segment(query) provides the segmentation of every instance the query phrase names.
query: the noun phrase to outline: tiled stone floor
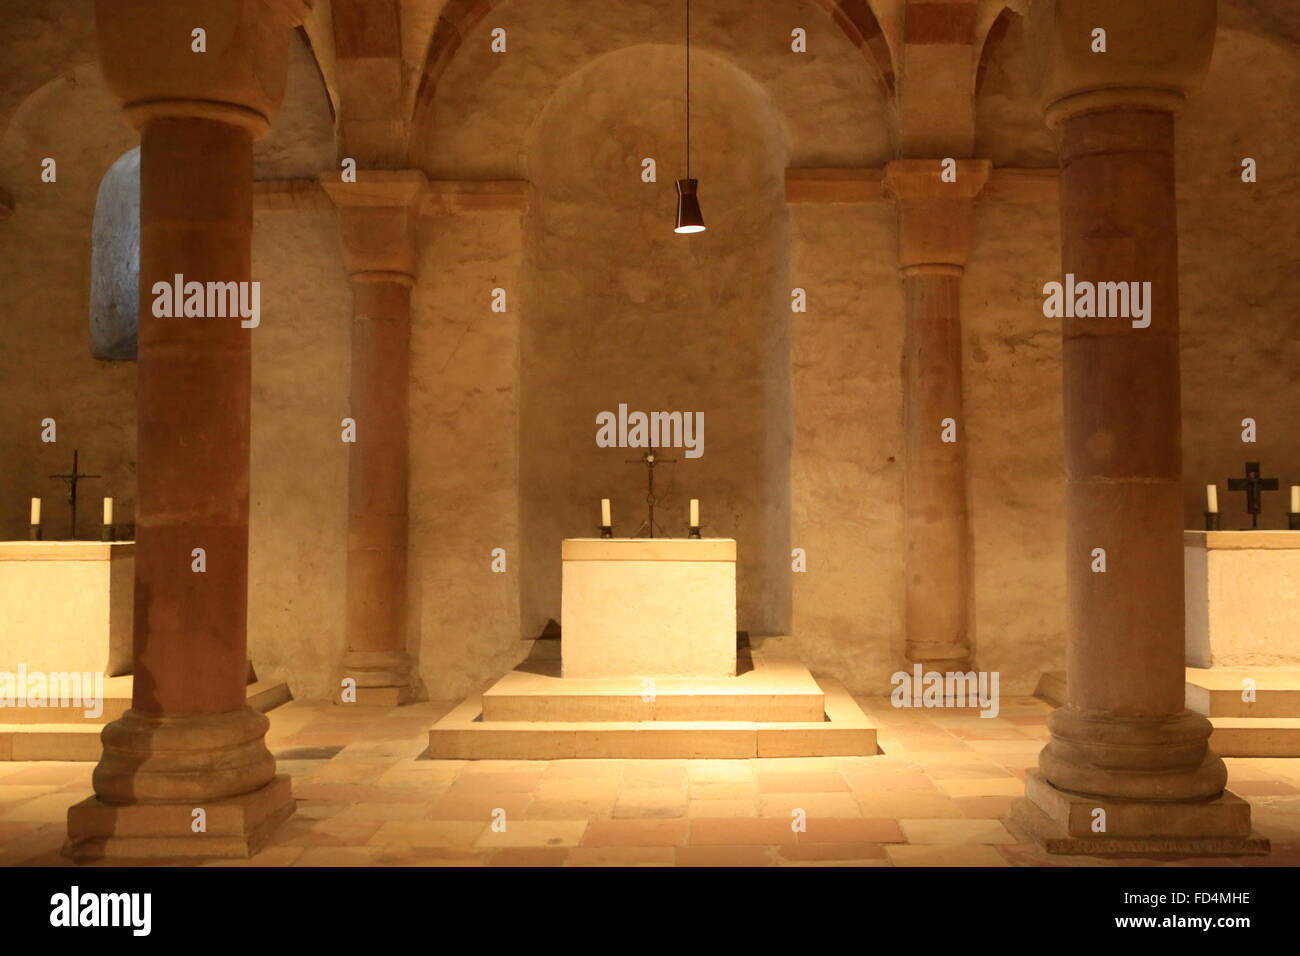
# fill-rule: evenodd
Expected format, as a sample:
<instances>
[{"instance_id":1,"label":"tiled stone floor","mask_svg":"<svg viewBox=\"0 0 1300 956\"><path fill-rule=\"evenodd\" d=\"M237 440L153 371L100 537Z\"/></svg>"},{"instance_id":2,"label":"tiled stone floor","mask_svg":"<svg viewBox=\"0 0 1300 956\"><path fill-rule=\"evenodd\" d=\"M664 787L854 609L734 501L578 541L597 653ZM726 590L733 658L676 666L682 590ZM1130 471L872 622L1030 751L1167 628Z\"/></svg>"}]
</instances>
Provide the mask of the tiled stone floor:
<instances>
[{"instance_id":1,"label":"tiled stone floor","mask_svg":"<svg viewBox=\"0 0 1300 956\"><path fill-rule=\"evenodd\" d=\"M269 741L282 771L292 776L298 811L256 857L234 865L843 865L902 866L1113 865L1100 858L1051 856L1020 839L1001 822L1045 739L1048 705L1031 698L1004 699L998 718L984 719L974 710L894 710L885 699L858 700L878 724L883 754L872 757L718 760L433 761L421 758L429 726L452 705L420 704L392 710L345 710L338 705L291 703L272 712ZM68 864L60 855L67 806L90 794L91 763L0 763L0 864ZM1274 841L1269 857L1167 861L1175 864L1300 865L1300 759L1228 759L1231 789L1252 803L1256 831ZM806 813L806 832L794 833L790 822L796 808ZM505 811L505 832L492 830L493 811ZM1154 860L1123 860L1120 865L1150 865Z\"/></svg>"}]
</instances>

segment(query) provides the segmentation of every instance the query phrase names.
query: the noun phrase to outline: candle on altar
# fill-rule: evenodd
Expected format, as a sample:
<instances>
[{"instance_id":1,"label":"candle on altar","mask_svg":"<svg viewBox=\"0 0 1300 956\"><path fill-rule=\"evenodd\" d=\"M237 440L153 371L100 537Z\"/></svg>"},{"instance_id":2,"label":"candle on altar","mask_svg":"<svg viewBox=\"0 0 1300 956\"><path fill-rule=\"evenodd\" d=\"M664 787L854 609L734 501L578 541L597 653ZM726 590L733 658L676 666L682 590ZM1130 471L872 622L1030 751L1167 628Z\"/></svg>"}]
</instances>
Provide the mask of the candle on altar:
<instances>
[{"instance_id":1,"label":"candle on altar","mask_svg":"<svg viewBox=\"0 0 1300 956\"><path fill-rule=\"evenodd\" d=\"M103 524L107 526L113 524L113 498L106 496L103 500Z\"/></svg>"},{"instance_id":2,"label":"candle on altar","mask_svg":"<svg viewBox=\"0 0 1300 956\"><path fill-rule=\"evenodd\" d=\"M1206 486L1207 498L1207 511L1210 513L1218 513L1217 486L1212 484Z\"/></svg>"},{"instance_id":3,"label":"candle on altar","mask_svg":"<svg viewBox=\"0 0 1300 956\"><path fill-rule=\"evenodd\" d=\"M36 497L31 498L30 513L30 524L35 526L40 524L41 508L41 499Z\"/></svg>"},{"instance_id":4,"label":"candle on altar","mask_svg":"<svg viewBox=\"0 0 1300 956\"><path fill-rule=\"evenodd\" d=\"M1292 485L1290 488L1290 511L1294 514L1300 513L1300 485Z\"/></svg>"},{"instance_id":5,"label":"candle on altar","mask_svg":"<svg viewBox=\"0 0 1300 956\"><path fill-rule=\"evenodd\" d=\"M690 499L690 521L689 523L691 527L699 527L699 499Z\"/></svg>"},{"instance_id":6,"label":"candle on altar","mask_svg":"<svg viewBox=\"0 0 1300 956\"><path fill-rule=\"evenodd\" d=\"M610 527L612 523L611 520L611 514L610 499L601 499L601 527Z\"/></svg>"}]
</instances>

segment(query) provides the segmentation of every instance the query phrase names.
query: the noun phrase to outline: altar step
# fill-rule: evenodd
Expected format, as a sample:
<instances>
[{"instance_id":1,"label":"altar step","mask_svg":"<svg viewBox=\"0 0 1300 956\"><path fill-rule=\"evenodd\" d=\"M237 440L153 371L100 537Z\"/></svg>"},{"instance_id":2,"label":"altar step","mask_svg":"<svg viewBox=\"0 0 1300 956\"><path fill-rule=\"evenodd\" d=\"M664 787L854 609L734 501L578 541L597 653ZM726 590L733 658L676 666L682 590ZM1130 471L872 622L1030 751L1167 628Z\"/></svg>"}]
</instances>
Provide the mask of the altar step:
<instances>
[{"instance_id":1,"label":"altar step","mask_svg":"<svg viewBox=\"0 0 1300 956\"><path fill-rule=\"evenodd\" d=\"M120 717L131 705L133 678L128 675L104 679L103 712L97 717L87 718L82 707L35 708L21 707L0 709L0 716L8 722L0 723L0 760L29 761L43 760L64 761L98 761L102 752L100 734L106 724ZM256 681L246 686L247 705L264 714L292 699L288 685L281 681Z\"/></svg>"},{"instance_id":2,"label":"altar step","mask_svg":"<svg viewBox=\"0 0 1300 956\"><path fill-rule=\"evenodd\" d=\"M1300 757L1300 669L1259 667L1231 668L1207 668L1187 668L1186 702L1189 709L1208 717L1214 729L1210 739L1211 747L1221 756L1248 757ZM1254 682L1254 702L1243 701L1243 682L1248 679Z\"/></svg>"},{"instance_id":3,"label":"altar step","mask_svg":"<svg viewBox=\"0 0 1300 956\"><path fill-rule=\"evenodd\" d=\"M1300 669L1276 668L1190 668L1186 669L1185 701L1188 709L1206 716L1212 725L1210 746L1219 756L1240 757L1300 757ZM1066 683L1064 671L1043 673L1035 694L1058 707L1066 701ZM1249 702L1242 700L1243 680L1248 678L1255 682L1255 701Z\"/></svg>"},{"instance_id":4,"label":"altar step","mask_svg":"<svg viewBox=\"0 0 1300 956\"><path fill-rule=\"evenodd\" d=\"M750 667L731 680L568 679L560 677L560 661L534 660L507 675L482 695L482 719L487 722L685 722L706 720L735 722L824 722L824 692L799 661L754 659Z\"/></svg>"},{"instance_id":5,"label":"altar step","mask_svg":"<svg viewBox=\"0 0 1300 956\"><path fill-rule=\"evenodd\" d=\"M743 675L730 681L659 681L653 701L643 701L640 681L567 681L551 674L549 686L543 675L514 671L483 695L469 698L431 728L428 757L441 759L728 758L875 755L878 751L875 728L844 687L834 680L815 681L799 662L756 662L749 681ZM614 715L640 719L610 719Z\"/></svg>"}]
</instances>

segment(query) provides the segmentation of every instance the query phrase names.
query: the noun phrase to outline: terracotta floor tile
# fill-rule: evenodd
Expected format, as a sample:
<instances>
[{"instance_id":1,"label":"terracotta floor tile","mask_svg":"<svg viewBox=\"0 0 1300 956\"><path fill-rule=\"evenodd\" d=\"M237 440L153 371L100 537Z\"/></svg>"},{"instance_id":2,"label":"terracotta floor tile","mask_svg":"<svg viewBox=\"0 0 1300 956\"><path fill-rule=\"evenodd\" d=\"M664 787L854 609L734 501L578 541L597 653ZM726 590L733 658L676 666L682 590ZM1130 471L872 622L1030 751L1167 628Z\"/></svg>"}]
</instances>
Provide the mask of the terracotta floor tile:
<instances>
[{"instance_id":1,"label":"terracotta floor tile","mask_svg":"<svg viewBox=\"0 0 1300 956\"><path fill-rule=\"evenodd\" d=\"M545 800L534 798L523 811L522 818L529 819L571 820L580 818L595 819L607 819L612 816L615 803L614 799L570 800Z\"/></svg>"},{"instance_id":2,"label":"terracotta floor tile","mask_svg":"<svg viewBox=\"0 0 1300 956\"><path fill-rule=\"evenodd\" d=\"M491 851L487 857L487 865L492 866L529 867L548 867L565 865L571 851L565 847L508 847Z\"/></svg>"},{"instance_id":3,"label":"terracotta floor tile","mask_svg":"<svg viewBox=\"0 0 1300 956\"><path fill-rule=\"evenodd\" d=\"M872 794L857 794L865 818L962 818L962 811L953 799L942 794L911 791L897 791Z\"/></svg>"},{"instance_id":4,"label":"terracotta floor tile","mask_svg":"<svg viewBox=\"0 0 1300 956\"><path fill-rule=\"evenodd\" d=\"M517 820L509 820L504 829L499 831L489 827L480 833L474 845L481 848L512 847L569 847L579 845L588 826L588 820Z\"/></svg>"},{"instance_id":5,"label":"terracotta floor tile","mask_svg":"<svg viewBox=\"0 0 1300 956\"><path fill-rule=\"evenodd\" d=\"M890 861L896 866L950 867L956 866L989 867L1007 866L1012 865L992 846L958 844L954 845L935 844L922 846L914 845L892 845L885 848Z\"/></svg>"},{"instance_id":6,"label":"terracotta floor tile","mask_svg":"<svg viewBox=\"0 0 1300 956\"><path fill-rule=\"evenodd\" d=\"M590 823L582 841L583 846L597 847L616 846L662 847L685 845L689 827L688 820L681 819L637 819L594 821Z\"/></svg>"},{"instance_id":7,"label":"terracotta floor tile","mask_svg":"<svg viewBox=\"0 0 1300 956\"><path fill-rule=\"evenodd\" d=\"M568 759L550 761L543 774L543 781L568 779L605 778L612 778L616 781L621 780L623 772L623 761L607 759Z\"/></svg>"},{"instance_id":8,"label":"terracotta floor tile","mask_svg":"<svg viewBox=\"0 0 1300 956\"><path fill-rule=\"evenodd\" d=\"M568 851L568 866L672 866L676 860L674 848L669 846L647 847L595 847L579 846Z\"/></svg>"},{"instance_id":9,"label":"terracotta floor tile","mask_svg":"<svg viewBox=\"0 0 1300 956\"><path fill-rule=\"evenodd\" d=\"M507 819L521 817L530 800L529 794L516 793L498 794L459 790L453 785L446 795L432 805L429 816L435 820L468 820L490 822L496 810L504 810Z\"/></svg>"},{"instance_id":10,"label":"terracotta floor tile","mask_svg":"<svg viewBox=\"0 0 1300 956\"><path fill-rule=\"evenodd\" d=\"M687 818L706 817L759 817L759 804L757 799L752 797L747 799L692 799L688 802L686 814Z\"/></svg>"},{"instance_id":11,"label":"terracotta floor tile","mask_svg":"<svg viewBox=\"0 0 1300 956\"><path fill-rule=\"evenodd\" d=\"M954 798L965 797L982 797L995 796L1016 797L1024 795L1024 786L1021 780L1009 775L1004 777L984 778L960 778L942 779L937 782L938 789L945 794Z\"/></svg>"},{"instance_id":12,"label":"terracotta floor tile","mask_svg":"<svg viewBox=\"0 0 1300 956\"><path fill-rule=\"evenodd\" d=\"M799 809L809 818L862 817L862 812L858 799L851 793L822 793L789 794L785 793L763 795L759 801L759 815L763 817L778 817L790 819L794 810Z\"/></svg>"},{"instance_id":13,"label":"terracotta floor tile","mask_svg":"<svg viewBox=\"0 0 1300 956\"><path fill-rule=\"evenodd\" d=\"M905 838L897 820L885 819L845 818L810 818L806 822L806 830L797 834L797 842L801 844L850 843L903 843Z\"/></svg>"},{"instance_id":14,"label":"terracotta floor tile","mask_svg":"<svg viewBox=\"0 0 1300 956\"><path fill-rule=\"evenodd\" d=\"M675 866L736 867L774 866L776 862L772 854L772 848L757 846L690 846L675 848Z\"/></svg>"},{"instance_id":15,"label":"terracotta floor tile","mask_svg":"<svg viewBox=\"0 0 1300 956\"><path fill-rule=\"evenodd\" d=\"M843 775L852 790L862 792L873 792L903 790L920 790L933 792L936 788L935 782L924 773L919 771L904 771L874 772L870 770L844 770Z\"/></svg>"},{"instance_id":16,"label":"terracotta floor tile","mask_svg":"<svg viewBox=\"0 0 1300 956\"><path fill-rule=\"evenodd\" d=\"M898 821L909 844L988 844L1013 843L1017 842L1000 821L979 819L904 819Z\"/></svg>"},{"instance_id":17,"label":"terracotta floor tile","mask_svg":"<svg viewBox=\"0 0 1300 956\"><path fill-rule=\"evenodd\" d=\"M760 770L757 775L759 794L849 791L848 783L842 774L837 772L773 772Z\"/></svg>"},{"instance_id":18,"label":"terracotta floor tile","mask_svg":"<svg viewBox=\"0 0 1300 956\"><path fill-rule=\"evenodd\" d=\"M888 860L885 848L880 844L843 842L841 843L803 843L781 846L776 851L779 859L799 862L837 860Z\"/></svg>"},{"instance_id":19,"label":"terracotta floor tile","mask_svg":"<svg viewBox=\"0 0 1300 956\"><path fill-rule=\"evenodd\" d=\"M482 823L471 821L434 820L414 821L393 821L382 824L368 841L372 845L388 845L424 847L467 847L472 845L490 825L486 818Z\"/></svg>"},{"instance_id":20,"label":"terracotta floor tile","mask_svg":"<svg viewBox=\"0 0 1300 956\"><path fill-rule=\"evenodd\" d=\"M656 787L652 788L624 789L620 791L612 813L614 819L646 818L671 818L684 816L689 797L684 789Z\"/></svg>"},{"instance_id":21,"label":"terracotta floor tile","mask_svg":"<svg viewBox=\"0 0 1300 956\"><path fill-rule=\"evenodd\" d=\"M1012 805L1019 797L1009 796L988 796L958 797L954 798L963 815L968 818L983 818L1000 819L1006 816Z\"/></svg>"},{"instance_id":22,"label":"terracotta floor tile","mask_svg":"<svg viewBox=\"0 0 1300 956\"><path fill-rule=\"evenodd\" d=\"M524 771L478 771L471 766L463 769L456 777L453 786L464 791L472 791L489 794L524 793L532 791L540 782L543 772L541 768Z\"/></svg>"},{"instance_id":23,"label":"terracotta floor tile","mask_svg":"<svg viewBox=\"0 0 1300 956\"><path fill-rule=\"evenodd\" d=\"M691 846L755 845L767 846L796 843L798 838L792 829L792 821L780 819L742 818L697 818L691 820L688 841Z\"/></svg>"}]
</instances>

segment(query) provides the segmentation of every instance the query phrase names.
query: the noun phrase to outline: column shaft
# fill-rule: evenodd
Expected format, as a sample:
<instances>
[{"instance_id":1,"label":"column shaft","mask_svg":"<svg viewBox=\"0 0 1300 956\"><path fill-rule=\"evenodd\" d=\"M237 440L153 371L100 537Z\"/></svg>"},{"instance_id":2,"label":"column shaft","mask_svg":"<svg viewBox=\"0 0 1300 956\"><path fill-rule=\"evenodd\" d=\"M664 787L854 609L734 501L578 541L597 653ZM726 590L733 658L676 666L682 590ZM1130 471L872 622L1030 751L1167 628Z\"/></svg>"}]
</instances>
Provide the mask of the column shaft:
<instances>
[{"instance_id":1,"label":"column shaft","mask_svg":"<svg viewBox=\"0 0 1300 956\"><path fill-rule=\"evenodd\" d=\"M185 282L245 282L251 280L252 184L252 136L247 129L207 119L161 118L149 122L141 133L141 307L138 360L138 472L133 707L142 713L179 715L233 711L245 705L251 336L237 318L154 317L152 285L182 275ZM203 548L206 571L192 571L193 550Z\"/></svg>"},{"instance_id":2,"label":"column shaft","mask_svg":"<svg viewBox=\"0 0 1300 956\"><path fill-rule=\"evenodd\" d=\"M353 275L352 368L350 415L358 421L358 441L349 448L349 480L347 606L348 654L344 664L363 687L406 683L409 670L405 654L408 517L408 470L410 277L395 273L358 273Z\"/></svg>"},{"instance_id":3,"label":"column shaft","mask_svg":"<svg viewBox=\"0 0 1300 956\"><path fill-rule=\"evenodd\" d=\"M944 670L967 663L970 653L967 629L967 600L969 583L964 424L962 420L962 357L959 307L961 267L919 266L903 270L904 317L905 457L904 514L906 545L906 588L907 658ZM956 442L942 441L943 420L952 419Z\"/></svg>"},{"instance_id":4,"label":"column shaft","mask_svg":"<svg viewBox=\"0 0 1300 956\"><path fill-rule=\"evenodd\" d=\"M1069 704L1050 718L1053 738L1039 759L1044 777L1058 789L1136 799L1190 799L1217 796L1227 782L1223 762L1207 750L1209 722L1184 708L1184 625L1177 237L1173 155L1174 119L1169 111L1132 107L1083 112L1061 119L1061 226L1063 271L1079 282L1149 283L1148 327L1134 327L1130 317L1087 317L1063 319L1063 382L1067 492L1067 664ZM1097 571L1097 549L1104 550L1105 571Z\"/></svg>"},{"instance_id":5,"label":"column shaft","mask_svg":"<svg viewBox=\"0 0 1300 956\"><path fill-rule=\"evenodd\" d=\"M362 170L355 181L343 182L336 170L322 174L319 181L338 207L345 262L352 288L350 416L356 421L356 441L349 446L348 554L346 605L347 648L342 661L342 677L355 681L357 703L400 704L416 696L414 665L407 651L407 605L409 446L410 297L417 268L417 224L428 186L423 173L415 170Z\"/></svg>"}]
</instances>

